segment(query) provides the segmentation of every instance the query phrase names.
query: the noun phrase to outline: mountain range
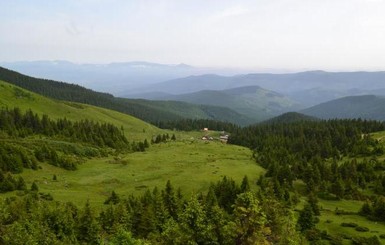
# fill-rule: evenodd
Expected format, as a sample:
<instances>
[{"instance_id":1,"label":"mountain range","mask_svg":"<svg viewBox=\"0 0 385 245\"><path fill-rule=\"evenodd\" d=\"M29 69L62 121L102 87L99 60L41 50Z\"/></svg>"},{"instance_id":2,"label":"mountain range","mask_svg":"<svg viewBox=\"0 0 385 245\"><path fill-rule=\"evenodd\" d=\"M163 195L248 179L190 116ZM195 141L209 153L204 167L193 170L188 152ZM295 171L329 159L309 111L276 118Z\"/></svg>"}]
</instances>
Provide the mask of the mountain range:
<instances>
[{"instance_id":1,"label":"mountain range","mask_svg":"<svg viewBox=\"0 0 385 245\"><path fill-rule=\"evenodd\" d=\"M156 100L165 100L182 101L195 104L202 104L227 107L239 113L252 119L257 122L262 121L280 114L286 112L300 109L301 105L290 98L276 92L264 89L258 86L248 86L244 87L241 87L223 90L206 90L185 94L174 95L162 93L160 94L150 94L144 95L149 99L155 98L149 96L156 96Z\"/></svg>"},{"instance_id":2,"label":"mountain range","mask_svg":"<svg viewBox=\"0 0 385 245\"><path fill-rule=\"evenodd\" d=\"M265 89L275 91L288 97L305 107L311 106L331 100L340 98L346 96L371 94L380 95L385 95L385 72L336 72L314 71L307 71L307 72L280 74L270 74L266 73L238 75L234 76L222 76L211 74L196 76L190 76L171 80L132 90L123 95L125 97L137 97L146 96L147 99L151 99L150 94L157 96L161 94L183 94L201 91L202 90L222 90L250 86L259 86Z\"/></svg>"}]
</instances>

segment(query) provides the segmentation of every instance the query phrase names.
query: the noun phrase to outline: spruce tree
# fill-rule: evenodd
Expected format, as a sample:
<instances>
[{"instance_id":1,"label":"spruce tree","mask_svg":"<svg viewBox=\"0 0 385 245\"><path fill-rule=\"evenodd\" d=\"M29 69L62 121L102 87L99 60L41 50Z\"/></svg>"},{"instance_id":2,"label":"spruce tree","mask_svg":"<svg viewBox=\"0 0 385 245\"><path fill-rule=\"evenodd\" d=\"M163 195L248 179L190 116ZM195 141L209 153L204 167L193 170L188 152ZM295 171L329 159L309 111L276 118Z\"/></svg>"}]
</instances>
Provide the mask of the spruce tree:
<instances>
[{"instance_id":1,"label":"spruce tree","mask_svg":"<svg viewBox=\"0 0 385 245\"><path fill-rule=\"evenodd\" d=\"M300 210L299 217L297 223L298 229L302 232L312 229L315 227L316 222L313 211L311 205L307 203L301 211Z\"/></svg>"}]
</instances>

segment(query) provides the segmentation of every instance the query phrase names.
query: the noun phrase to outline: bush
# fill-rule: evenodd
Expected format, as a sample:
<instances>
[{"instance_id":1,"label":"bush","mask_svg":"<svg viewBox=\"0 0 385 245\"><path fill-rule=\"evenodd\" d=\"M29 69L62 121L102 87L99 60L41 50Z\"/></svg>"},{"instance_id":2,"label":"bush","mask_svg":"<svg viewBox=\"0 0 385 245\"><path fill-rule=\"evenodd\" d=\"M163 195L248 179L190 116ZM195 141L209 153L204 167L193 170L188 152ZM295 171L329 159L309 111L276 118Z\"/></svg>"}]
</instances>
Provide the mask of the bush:
<instances>
[{"instance_id":1,"label":"bush","mask_svg":"<svg viewBox=\"0 0 385 245\"><path fill-rule=\"evenodd\" d=\"M354 229L357 231L362 232L368 232L369 230L369 228L365 227L358 226Z\"/></svg>"},{"instance_id":2,"label":"bush","mask_svg":"<svg viewBox=\"0 0 385 245\"><path fill-rule=\"evenodd\" d=\"M312 241L321 240L322 238L322 234L320 230L316 229L310 229L306 231L305 230L305 235L308 241Z\"/></svg>"},{"instance_id":3,"label":"bush","mask_svg":"<svg viewBox=\"0 0 385 245\"><path fill-rule=\"evenodd\" d=\"M381 243L378 238L377 236L373 236L368 238L364 237L356 237L352 238L352 244L357 245L366 245L364 244L373 245L381 245Z\"/></svg>"},{"instance_id":4,"label":"bush","mask_svg":"<svg viewBox=\"0 0 385 245\"><path fill-rule=\"evenodd\" d=\"M352 228L358 227L358 224L350 222L348 223L343 222L342 224L341 222L341 226L344 227L354 227Z\"/></svg>"},{"instance_id":5,"label":"bush","mask_svg":"<svg viewBox=\"0 0 385 245\"><path fill-rule=\"evenodd\" d=\"M336 209L335 212L336 215L353 215L358 213L355 212L347 211L340 209Z\"/></svg>"}]
</instances>

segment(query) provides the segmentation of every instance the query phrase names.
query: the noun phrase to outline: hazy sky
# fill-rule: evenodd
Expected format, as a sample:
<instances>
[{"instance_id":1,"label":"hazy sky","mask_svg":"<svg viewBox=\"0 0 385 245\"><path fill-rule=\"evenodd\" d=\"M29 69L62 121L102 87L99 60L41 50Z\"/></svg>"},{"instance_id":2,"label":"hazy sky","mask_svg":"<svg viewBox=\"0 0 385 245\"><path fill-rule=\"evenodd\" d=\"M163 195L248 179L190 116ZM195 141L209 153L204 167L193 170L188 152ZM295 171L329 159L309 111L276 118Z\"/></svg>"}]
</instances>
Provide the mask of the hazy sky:
<instances>
[{"instance_id":1,"label":"hazy sky","mask_svg":"<svg viewBox=\"0 0 385 245\"><path fill-rule=\"evenodd\" d=\"M1 19L0 24L0 61L39 60L67 60L79 63L104 63L135 60L174 64L183 63L200 66L213 66L288 69L323 69L336 70L340 69L361 70L385 69L385 0L239 0L235 1L217 0L37 0L0 0Z\"/></svg>"}]
</instances>

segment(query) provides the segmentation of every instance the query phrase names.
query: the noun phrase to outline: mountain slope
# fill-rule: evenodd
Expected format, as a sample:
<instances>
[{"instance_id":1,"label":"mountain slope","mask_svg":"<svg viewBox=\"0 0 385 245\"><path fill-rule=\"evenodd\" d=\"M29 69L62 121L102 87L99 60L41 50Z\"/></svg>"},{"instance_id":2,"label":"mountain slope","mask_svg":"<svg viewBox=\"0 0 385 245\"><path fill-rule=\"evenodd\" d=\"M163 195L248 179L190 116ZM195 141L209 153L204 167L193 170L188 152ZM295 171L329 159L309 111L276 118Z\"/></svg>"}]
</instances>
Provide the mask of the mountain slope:
<instances>
[{"instance_id":1,"label":"mountain slope","mask_svg":"<svg viewBox=\"0 0 385 245\"><path fill-rule=\"evenodd\" d=\"M314 117L299 113L295 112L289 112L278 116L265 121L260 124L265 124L284 123L291 123L307 121L318 121L319 119Z\"/></svg>"},{"instance_id":2,"label":"mountain slope","mask_svg":"<svg viewBox=\"0 0 385 245\"><path fill-rule=\"evenodd\" d=\"M272 91L266 90L258 86L249 86L237 88L217 91L213 90L204 90L197 92L187 94L175 95L164 95L162 99L165 100L174 100L187 102L197 104L203 104L227 107L235 111L248 117L252 118L256 121L261 121L287 111L298 109L298 105L292 100L282 95Z\"/></svg>"},{"instance_id":3,"label":"mountain slope","mask_svg":"<svg viewBox=\"0 0 385 245\"><path fill-rule=\"evenodd\" d=\"M351 96L323 103L306 109L299 112L304 114L324 119L339 118L357 118L379 120L385 121L385 97L372 95L365 95L361 96Z\"/></svg>"},{"instance_id":4,"label":"mountain slope","mask_svg":"<svg viewBox=\"0 0 385 245\"><path fill-rule=\"evenodd\" d=\"M48 97L56 99L89 104L122 112L149 122L176 120L184 118L203 119L212 119L230 122L243 125L252 123L252 120L226 108L221 107L197 106L179 102L174 102L160 103L155 101L137 100L133 100L113 97L111 94L97 92L74 84L70 84L43 79L39 79L23 75L19 73L6 69L0 67L0 80L2 80Z\"/></svg>"},{"instance_id":5,"label":"mountain slope","mask_svg":"<svg viewBox=\"0 0 385 245\"><path fill-rule=\"evenodd\" d=\"M118 127L123 126L127 137L134 140L143 140L143 138L153 135L161 131L161 130L150 124L129 115L106 109L89 105L71 102L60 101L51 99L45 97L21 88L2 81L0 81L0 106L9 108L18 107L24 111L30 109L34 112L41 115L45 114L54 119L65 118L76 121L86 119L101 122L110 123Z\"/></svg>"}]
</instances>

